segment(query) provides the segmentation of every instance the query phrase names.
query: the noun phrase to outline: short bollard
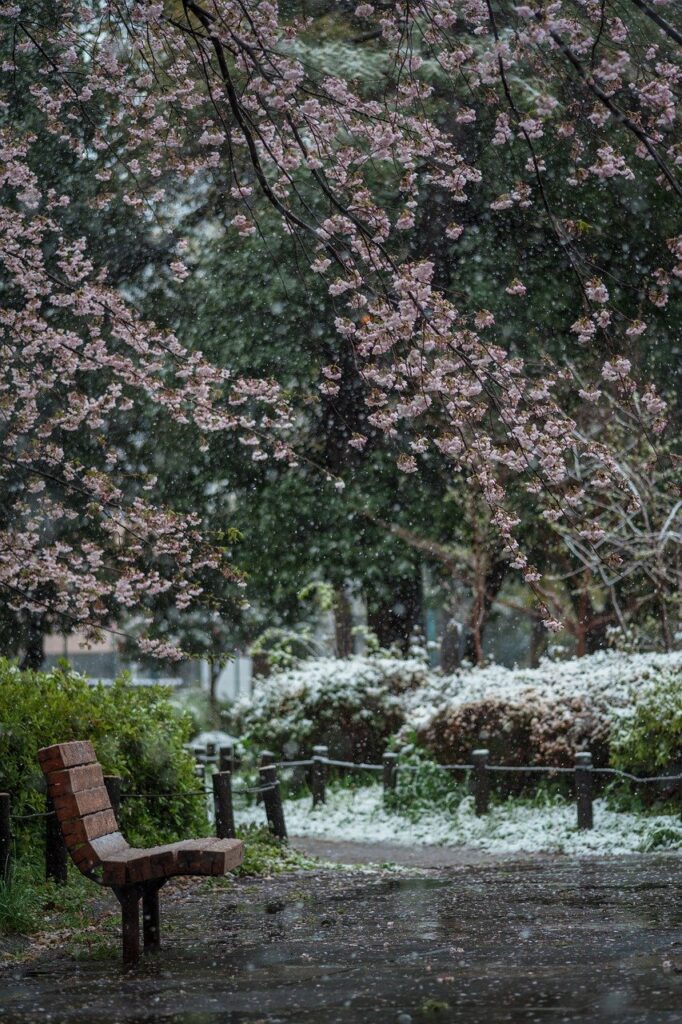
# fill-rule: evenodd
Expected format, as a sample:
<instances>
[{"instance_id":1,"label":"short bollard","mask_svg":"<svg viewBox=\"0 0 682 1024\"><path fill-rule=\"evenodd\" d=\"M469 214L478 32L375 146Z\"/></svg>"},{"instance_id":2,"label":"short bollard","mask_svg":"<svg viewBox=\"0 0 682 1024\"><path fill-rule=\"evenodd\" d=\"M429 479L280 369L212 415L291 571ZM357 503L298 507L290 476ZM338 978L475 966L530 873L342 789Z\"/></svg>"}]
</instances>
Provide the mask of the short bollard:
<instances>
[{"instance_id":1,"label":"short bollard","mask_svg":"<svg viewBox=\"0 0 682 1024\"><path fill-rule=\"evenodd\" d=\"M327 745L318 745L313 747L313 759L311 781L313 808L322 803L326 802L327 763L326 762L329 753Z\"/></svg>"},{"instance_id":2,"label":"short bollard","mask_svg":"<svg viewBox=\"0 0 682 1024\"><path fill-rule=\"evenodd\" d=\"M259 757L259 769L263 769L267 766L275 763L277 759L275 754L269 751L262 751ZM256 803L259 804L264 801L264 794L257 792L256 795ZM263 778L262 774L259 774L259 785L263 785Z\"/></svg>"},{"instance_id":3,"label":"short bollard","mask_svg":"<svg viewBox=\"0 0 682 1024\"><path fill-rule=\"evenodd\" d=\"M222 772L226 771L230 772L234 772L234 747L226 744L219 747L219 771Z\"/></svg>"},{"instance_id":4,"label":"short bollard","mask_svg":"<svg viewBox=\"0 0 682 1024\"><path fill-rule=\"evenodd\" d=\"M490 752L486 749L473 750L472 757L473 768L472 777L472 789L475 805L475 813L480 816L488 812L490 789L490 779L487 767Z\"/></svg>"},{"instance_id":5,"label":"short bollard","mask_svg":"<svg viewBox=\"0 0 682 1024\"><path fill-rule=\"evenodd\" d=\"M577 824L579 829L586 830L593 828L593 788L592 755L588 751L575 754L575 790L577 806Z\"/></svg>"},{"instance_id":6,"label":"short bollard","mask_svg":"<svg viewBox=\"0 0 682 1024\"><path fill-rule=\"evenodd\" d=\"M67 881L68 865L68 856L61 829L55 813L52 799L47 796L46 803L47 815L45 819L45 870L46 880L51 880L60 885L65 885Z\"/></svg>"},{"instance_id":7,"label":"short bollard","mask_svg":"<svg viewBox=\"0 0 682 1024\"><path fill-rule=\"evenodd\" d=\"M395 791L397 787L398 765L398 754L394 752L385 752L382 760L383 768L383 785L384 799L390 793Z\"/></svg>"},{"instance_id":8,"label":"short bollard","mask_svg":"<svg viewBox=\"0 0 682 1024\"><path fill-rule=\"evenodd\" d=\"M268 751L261 752L260 783L264 788L262 796L270 829L277 838L286 840L287 834L279 784L275 762L275 755Z\"/></svg>"},{"instance_id":9,"label":"short bollard","mask_svg":"<svg viewBox=\"0 0 682 1024\"><path fill-rule=\"evenodd\" d=\"M10 812L10 797L8 793L0 793L0 880L8 880L10 871L11 843Z\"/></svg>"},{"instance_id":10,"label":"short bollard","mask_svg":"<svg viewBox=\"0 0 682 1024\"><path fill-rule=\"evenodd\" d=\"M236 838L231 781L231 771L219 771L212 776L216 831L216 836L221 839Z\"/></svg>"},{"instance_id":11,"label":"short bollard","mask_svg":"<svg viewBox=\"0 0 682 1024\"><path fill-rule=\"evenodd\" d=\"M122 780L120 776L114 775L104 775L104 782L114 814L118 820L121 806Z\"/></svg>"}]
</instances>

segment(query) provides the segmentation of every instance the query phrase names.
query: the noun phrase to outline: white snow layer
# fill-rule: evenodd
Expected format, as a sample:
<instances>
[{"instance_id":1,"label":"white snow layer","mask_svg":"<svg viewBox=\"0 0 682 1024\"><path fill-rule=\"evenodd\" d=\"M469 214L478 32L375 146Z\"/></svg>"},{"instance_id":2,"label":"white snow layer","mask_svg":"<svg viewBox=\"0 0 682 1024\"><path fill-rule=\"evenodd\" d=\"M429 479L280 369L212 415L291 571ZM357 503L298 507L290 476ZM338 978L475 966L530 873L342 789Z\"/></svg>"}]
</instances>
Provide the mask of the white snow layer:
<instances>
[{"instance_id":1,"label":"white snow layer","mask_svg":"<svg viewBox=\"0 0 682 1024\"><path fill-rule=\"evenodd\" d=\"M248 729L256 720L271 723L296 735L301 726L302 707L312 708L320 701L334 701L337 697L361 707L369 695L378 698L386 709L402 709L407 728L426 728L440 711L479 701L494 699L516 704L531 701L553 702L582 695L611 719L626 718L633 714L638 701L666 674L682 672L682 652L630 654L609 650L585 657L559 661L543 659L538 669L510 669L497 665L480 668L463 668L449 676L427 668L424 660L416 657L401 659L385 652L345 659L323 658L313 659L259 681L253 695L244 698L235 705L236 712L244 716Z\"/></svg>"},{"instance_id":2,"label":"white snow layer","mask_svg":"<svg viewBox=\"0 0 682 1024\"><path fill-rule=\"evenodd\" d=\"M608 708L614 717L625 717L634 712L637 702L665 673L682 671L682 651L667 653L626 654L614 651L603 651L587 657L558 661L543 659L537 669L508 669L495 664L481 669L469 669L444 677L430 672L424 685L406 696L408 723L414 728L424 727L443 708L458 706L492 698L512 703L541 700L552 701L580 696L588 697L595 705Z\"/></svg>"},{"instance_id":3,"label":"white snow layer","mask_svg":"<svg viewBox=\"0 0 682 1024\"><path fill-rule=\"evenodd\" d=\"M289 835L362 842L419 845L463 846L496 854L510 854L524 852L554 852L583 856L624 854L654 850L658 852L682 849L682 821L679 816L665 815L650 816L610 810L603 798L594 801L594 830L578 831L576 824L576 806L571 803L549 803L545 806L532 806L513 800L492 807L486 816L475 815L472 797L466 797L451 815L431 808L418 818L384 808L382 786L370 785L359 789L328 790L327 803L312 810L310 798L284 801L285 819ZM253 806L236 812L237 824L264 823L264 808Z\"/></svg>"}]
</instances>

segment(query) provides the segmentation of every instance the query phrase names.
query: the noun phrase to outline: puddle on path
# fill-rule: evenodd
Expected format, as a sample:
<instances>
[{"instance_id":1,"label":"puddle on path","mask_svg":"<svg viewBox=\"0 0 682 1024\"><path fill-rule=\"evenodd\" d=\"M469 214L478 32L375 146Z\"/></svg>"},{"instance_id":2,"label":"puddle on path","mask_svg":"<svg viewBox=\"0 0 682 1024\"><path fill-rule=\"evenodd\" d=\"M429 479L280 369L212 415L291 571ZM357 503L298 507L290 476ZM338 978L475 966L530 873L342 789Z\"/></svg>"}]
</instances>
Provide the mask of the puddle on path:
<instances>
[{"instance_id":1,"label":"puddle on path","mask_svg":"<svg viewBox=\"0 0 682 1024\"><path fill-rule=\"evenodd\" d=\"M426 877L352 875L331 871L258 882L242 882L229 890L198 891L191 901L168 905L164 952L131 973L112 963L73 961L65 955L47 955L25 967L0 971L0 1020L5 1024L308 1024L533 1024L537 1022L639 1024L682 1024L682 859L633 858L473 867Z\"/></svg>"}]
</instances>

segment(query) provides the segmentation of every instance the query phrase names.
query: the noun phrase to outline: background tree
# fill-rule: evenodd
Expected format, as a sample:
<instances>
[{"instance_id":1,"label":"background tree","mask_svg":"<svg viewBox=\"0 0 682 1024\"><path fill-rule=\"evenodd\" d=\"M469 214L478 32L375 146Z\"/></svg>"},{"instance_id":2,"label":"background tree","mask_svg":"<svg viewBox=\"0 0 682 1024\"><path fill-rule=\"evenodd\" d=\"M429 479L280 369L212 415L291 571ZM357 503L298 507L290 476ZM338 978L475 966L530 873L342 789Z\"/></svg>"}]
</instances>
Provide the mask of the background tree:
<instances>
[{"instance_id":1,"label":"background tree","mask_svg":"<svg viewBox=\"0 0 682 1024\"><path fill-rule=\"evenodd\" d=\"M536 591L551 627L556 624L539 586L539 570L522 550L518 499L593 547L607 536L591 493L597 481L618 481L618 461L592 430L600 416L576 409L575 392L588 408L609 392L651 441L662 428L664 404L631 358L657 311L668 310L682 245L649 224L635 261L603 214L608 202L631 215L652 197L676 200L682 192L676 169L677 28L645 5L523 7L449 4L358 8L335 25L336 49L348 54L359 25L383 78L380 98L348 70L335 76L306 56L329 49L323 19L297 23L295 7L244 9L230 2L76 4L63 0L56 15L50 4L16 5L4 12L11 56L6 66L12 110L18 81L27 82L36 116L5 125L3 280L7 474L2 584L17 614L51 613L76 622L101 622L153 593L176 592L180 607L200 594L191 577L195 567L230 573L217 549L202 547L199 517L179 517L125 490L131 469L140 465L137 437L112 446L112 420L140 395L162 407L180 426L194 422L200 450L213 432L238 429L253 463L294 457L277 433L297 426L281 396L288 383L241 377L228 385L225 373L182 348L173 334L147 324L113 287L69 219L70 196L55 192L36 152L37 127L100 184L92 203L99 211L119 203L140 215L152 240L169 254L168 279L187 274L181 258L193 222L208 233L216 217L201 199L218 195L217 212L246 241L255 235L267 205L336 301L334 360L321 366L322 386L291 392L299 408L333 408L355 453L388 439L401 472L449 475L462 470L481 493L510 563ZM545 255L559 294L556 331L521 335L507 309L546 300ZM488 216L494 240L516 224L529 235L521 250L506 247L512 278L503 259L487 270L480 238ZM335 452L344 433L330 430L321 470L345 484ZM60 542L57 533L73 520L94 524L95 541ZM75 432L87 451L82 463L66 441ZM594 193L599 230L584 216ZM486 278L492 299L483 309L477 304ZM450 208L467 211L450 222Z\"/></svg>"}]
</instances>

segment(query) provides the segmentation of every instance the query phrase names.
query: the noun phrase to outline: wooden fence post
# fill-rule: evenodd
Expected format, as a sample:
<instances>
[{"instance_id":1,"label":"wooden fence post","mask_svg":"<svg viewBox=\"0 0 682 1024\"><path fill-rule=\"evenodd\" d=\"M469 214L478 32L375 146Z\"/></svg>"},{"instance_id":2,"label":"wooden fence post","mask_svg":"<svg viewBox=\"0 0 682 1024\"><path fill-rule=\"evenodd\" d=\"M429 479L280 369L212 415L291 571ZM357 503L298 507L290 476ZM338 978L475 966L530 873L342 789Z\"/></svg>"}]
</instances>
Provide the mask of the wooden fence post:
<instances>
[{"instance_id":1,"label":"wooden fence post","mask_svg":"<svg viewBox=\"0 0 682 1024\"><path fill-rule=\"evenodd\" d=\"M272 752L265 751L260 754L260 785L267 787L262 795L268 822L271 830L278 839L286 840L287 834L281 797L280 788L275 765L276 757Z\"/></svg>"},{"instance_id":2,"label":"wooden fence post","mask_svg":"<svg viewBox=\"0 0 682 1024\"><path fill-rule=\"evenodd\" d=\"M48 795L46 802L47 817L45 819L45 870L46 880L51 880L60 885L65 885L67 881L68 867L68 856L61 829L55 811L52 799Z\"/></svg>"},{"instance_id":3,"label":"wooden fence post","mask_svg":"<svg viewBox=\"0 0 682 1024\"><path fill-rule=\"evenodd\" d=\"M212 779L215 815L216 834L218 838L236 838L230 771L220 771L213 774Z\"/></svg>"},{"instance_id":4,"label":"wooden fence post","mask_svg":"<svg viewBox=\"0 0 682 1024\"><path fill-rule=\"evenodd\" d=\"M104 781L114 814L118 821L121 807L122 778L116 775L104 775Z\"/></svg>"},{"instance_id":5,"label":"wooden fence post","mask_svg":"<svg viewBox=\"0 0 682 1024\"><path fill-rule=\"evenodd\" d=\"M262 751L259 757L259 768L261 769L276 762L276 755L269 751ZM258 792L256 795L256 803L259 804L264 801L264 794ZM263 776L259 771L259 785L263 785Z\"/></svg>"},{"instance_id":6,"label":"wooden fence post","mask_svg":"<svg viewBox=\"0 0 682 1024\"><path fill-rule=\"evenodd\" d=\"M327 763L325 763L329 753L327 745L318 745L313 747L313 760L311 781L313 808L319 804L326 802Z\"/></svg>"},{"instance_id":7,"label":"wooden fence post","mask_svg":"<svg viewBox=\"0 0 682 1024\"><path fill-rule=\"evenodd\" d=\"M232 745L221 745L219 748L219 772L234 772L234 749Z\"/></svg>"},{"instance_id":8,"label":"wooden fence post","mask_svg":"<svg viewBox=\"0 0 682 1024\"><path fill-rule=\"evenodd\" d=\"M8 793L0 793L0 880L8 880L10 872L11 846L10 805L10 797Z\"/></svg>"},{"instance_id":9,"label":"wooden fence post","mask_svg":"<svg viewBox=\"0 0 682 1024\"><path fill-rule=\"evenodd\" d=\"M384 798L391 792L395 791L397 786L398 764L398 754L394 752L385 752L382 759L383 767L383 786Z\"/></svg>"},{"instance_id":10,"label":"wooden fence post","mask_svg":"<svg viewBox=\"0 0 682 1024\"><path fill-rule=\"evenodd\" d=\"M488 811L490 788L490 777L487 769L489 754L488 749L477 749L472 752L472 760L474 767L472 774L472 787L475 803L475 813L480 816L485 815Z\"/></svg>"},{"instance_id":11,"label":"wooden fence post","mask_svg":"<svg viewBox=\"0 0 682 1024\"><path fill-rule=\"evenodd\" d=\"M575 790L577 806L577 824L579 829L586 830L593 828L593 792L592 755L588 751L575 754Z\"/></svg>"}]
</instances>

